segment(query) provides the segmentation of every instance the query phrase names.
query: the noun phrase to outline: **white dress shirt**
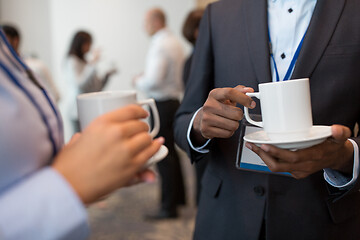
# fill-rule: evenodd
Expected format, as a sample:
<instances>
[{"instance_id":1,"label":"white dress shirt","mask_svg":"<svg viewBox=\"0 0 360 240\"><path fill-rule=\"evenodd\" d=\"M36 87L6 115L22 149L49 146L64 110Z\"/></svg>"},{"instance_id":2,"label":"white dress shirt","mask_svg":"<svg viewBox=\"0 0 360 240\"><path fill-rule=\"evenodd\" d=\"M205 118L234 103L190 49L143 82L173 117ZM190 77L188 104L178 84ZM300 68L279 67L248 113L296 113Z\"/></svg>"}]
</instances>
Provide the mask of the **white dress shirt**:
<instances>
[{"instance_id":1,"label":"white dress shirt","mask_svg":"<svg viewBox=\"0 0 360 240\"><path fill-rule=\"evenodd\" d=\"M88 235L87 214L83 205L73 190L58 172L49 166L54 156L63 147L63 134L61 118L55 106L37 86L27 77L23 63L17 57L15 52L11 51L3 33L0 28L0 107L1 111L0 118L0 152L0 239L9 240L27 240L74 239L84 239Z\"/></svg>"},{"instance_id":2,"label":"white dress shirt","mask_svg":"<svg viewBox=\"0 0 360 240\"><path fill-rule=\"evenodd\" d=\"M144 93L149 97L159 101L177 99L182 98L183 88L182 74L184 61L184 55L183 48L180 41L167 29L165 28L155 33L152 37L151 42L146 59L145 70L141 77L136 81L136 88Z\"/></svg>"},{"instance_id":3,"label":"white dress shirt","mask_svg":"<svg viewBox=\"0 0 360 240\"><path fill-rule=\"evenodd\" d=\"M273 54L278 70L280 80L283 80L292 60L296 50L307 29L311 19L317 0L268 0L268 22ZM273 63L270 59L273 81L276 81L276 72Z\"/></svg>"},{"instance_id":4,"label":"white dress shirt","mask_svg":"<svg viewBox=\"0 0 360 240\"><path fill-rule=\"evenodd\" d=\"M286 73L287 72L296 50L309 25L317 0L268 0L268 15L269 33L271 40L272 51L277 67L280 80L283 80ZM359 150L355 141L349 139L354 148L354 159L352 179L349 179L337 171L330 169L324 169L324 177L327 182L334 187L343 188L348 186L355 182L358 177L359 171ZM188 142L192 149L200 153L206 153L210 151L206 147L210 141L209 139L202 147L196 147L191 143L190 135L194 119L200 108L193 116L188 127L187 136ZM269 60L271 64L272 80L276 82L276 73L272 59Z\"/></svg>"}]
</instances>

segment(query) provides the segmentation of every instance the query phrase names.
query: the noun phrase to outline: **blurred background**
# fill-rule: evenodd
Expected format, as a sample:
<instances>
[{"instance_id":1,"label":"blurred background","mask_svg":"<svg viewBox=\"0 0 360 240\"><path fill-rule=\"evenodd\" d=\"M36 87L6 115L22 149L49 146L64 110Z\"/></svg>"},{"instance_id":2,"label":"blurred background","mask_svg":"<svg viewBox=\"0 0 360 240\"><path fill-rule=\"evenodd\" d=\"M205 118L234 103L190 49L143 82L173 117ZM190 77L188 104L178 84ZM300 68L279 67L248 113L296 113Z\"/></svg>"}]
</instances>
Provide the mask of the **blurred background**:
<instances>
[{"instance_id":1,"label":"blurred background","mask_svg":"<svg viewBox=\"0 0 360 240\"><path fill-rule=\"evenodd\" d=\"M0 24L11 24L20 30L21 40L19 52L23 55L34 55L46 64L60 93L59 108L62 110L62 103L61 98L67 90L63 69L71 38L79 30L87 30L93 37L93 50L101 51L101 59L98 66L99 72L116 67L118 71L111 79L105 90L125 90L132 89L131 83L133 76L144 70L145 58L149 46L150 40L143 30L144 15L149 8L160 7L166 12L168 28L181 40L187 55L191 53L191 46L184 38L181 32L185 18L189 12L195 8L204 7L215 0L186 0L176 1L154 0L0 0ZM159 195L159 182L148 184L143 184L133 187L119 190L106 199L88 207L89 219L92 231L90 239L116 240L121 239L151 239L162 240L175 239L183 240L192 239L195 218L196 214L194 169L186 155L179 150L185 180L188 204L181 209L179 218L169 220L153 222L145 221L143 217L145 213L157 207ZM62 111L65 128L65 141L69 140L73 133L67 119L66 113Z\"/></svg>"},{"instance_id":2,"label":"blurred background","mask_svg":"<svg viewBox=\"0 0 360 240\"><path fill-rule=\"evenodd\" d=\"M26 0L0 0L0 24L12 24L20 30L21 37L20 52L24 55L33 55L42 60L48 67L61 94L67 90L63 74L63 66L72 36L79 30L85 30L91 33L94 39L92 48L101 52L101 60L98 67L99 72L110 67L116 67L119 71L112 78L105 90L124 90L131 89L131 79L144 69L145 58L149 44L149 39L143 30L144 14L151 7L161 7L167 15L168 26L182 41L187 54L189 54L190 46L182 36L181 31L184 20L189 11L197 7L203 7L214 0L187 0L175 1L153 0ZM68 127L67 118L63 111L65 123L65 139L68 140L72 134ZM61 99L59 104L61 109Z\"/></svg>"}]
</instances>

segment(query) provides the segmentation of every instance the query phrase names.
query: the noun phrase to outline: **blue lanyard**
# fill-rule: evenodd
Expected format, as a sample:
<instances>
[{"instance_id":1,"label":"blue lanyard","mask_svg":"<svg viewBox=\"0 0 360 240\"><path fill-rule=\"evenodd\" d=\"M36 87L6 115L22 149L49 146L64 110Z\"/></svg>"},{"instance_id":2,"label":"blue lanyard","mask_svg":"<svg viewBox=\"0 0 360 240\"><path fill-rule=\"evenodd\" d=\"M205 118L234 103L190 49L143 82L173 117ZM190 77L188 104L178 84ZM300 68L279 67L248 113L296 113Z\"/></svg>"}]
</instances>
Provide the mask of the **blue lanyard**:
<instances>
[{"instance_id":1,"label":"blue lanyard","mask_svg":"<svg viewBox=\"0 0 360 240\"><path fill-rule=\"evenodd\" d=\"M23 91L23 92L33 104L40 114L42 119L44 123L47 128L49 137L52 147L52 157L54 158L56 155L58 150L56 145L54 136L47 118L40 105L36 102L34 98L26 88L22 86L20 82L5 65L0 62L0 67L8 76L11 81ZM15 59L24 69L28 76L40 89L42 93L45 97L49 104L56 117L61 131L62 127L60 117L57 112L55 107L49 97L47 93L38 83L28 67L23 63L12 48L7 41L0 27L0 37L10 51L12 55ZM8 59L11 61L13 59Z\"/></svg>"},{"instance_id":2,"label":"blue lanyard","mask_svg":"<svg viewBox=\"0 0 360 240\"><path fill-rule=\"evenodd\" d=\"M290 78L290 76L294 67L299 55L307 30L306 30L298 46L292 59L288 69L284 77L283 81L289 80ZM272 60L274 65L274 69L276 74L276 81L279 82L280 80L280 79L277 67L274 56L273 55L271 40L270 35L270 31L268 31L269 40L270 52L270 56Z\"/></svg>"}]
</instances>

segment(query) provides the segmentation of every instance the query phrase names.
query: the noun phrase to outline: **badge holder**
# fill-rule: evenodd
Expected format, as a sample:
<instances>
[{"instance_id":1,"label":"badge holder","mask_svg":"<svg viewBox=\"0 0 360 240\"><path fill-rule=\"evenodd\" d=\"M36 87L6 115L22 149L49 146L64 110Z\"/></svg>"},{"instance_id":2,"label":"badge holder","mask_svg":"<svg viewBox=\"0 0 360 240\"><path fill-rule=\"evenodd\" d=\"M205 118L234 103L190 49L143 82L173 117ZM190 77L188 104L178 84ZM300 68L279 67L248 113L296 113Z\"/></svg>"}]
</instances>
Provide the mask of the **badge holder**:
<instances>
[{"instance_id":1,"label":"badge holder","mask_svg":"<svg viewBox=\"0 0 360 240\"><path fill-rule=\"evenodd\" d=\"M245 146L245 142L243 138L246 134L249 134L258 131L262 130L262 128L255 126L251 124L244 118L240 121L240 130L238 146L236 158L236 168L240 170L245 170L258 172L274 174L286 176L291 176L291 174L286 172L272 172L262 160L259 156ZM261 121L261 115L251 114L251 118L257 121Z\"/></svg>"}]
</instances>

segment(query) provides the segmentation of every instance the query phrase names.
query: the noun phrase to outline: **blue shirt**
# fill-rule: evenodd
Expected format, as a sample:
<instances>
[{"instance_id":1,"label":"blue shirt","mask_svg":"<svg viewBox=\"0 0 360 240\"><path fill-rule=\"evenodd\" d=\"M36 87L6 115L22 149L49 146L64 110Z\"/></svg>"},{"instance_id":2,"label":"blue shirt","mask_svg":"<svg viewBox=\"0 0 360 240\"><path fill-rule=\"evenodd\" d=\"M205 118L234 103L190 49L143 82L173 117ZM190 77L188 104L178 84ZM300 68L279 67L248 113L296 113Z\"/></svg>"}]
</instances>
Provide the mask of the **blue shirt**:
<instances>
[{"instance_id":1,"label":"blue shirt","mask_svg":"<svg viewBox=\"0 0 360 240\"><path fill-rule=\"evenodd\" d=\"M287 71L291 61L297 48L307 29L311 19L317 0L268 0L268 24L270 35L273 54L278 69L280 80L284 79L285 74ZM271 64L272 76L273 81L276 81L276 74L274 68L273 61L270 60Z\"/></svg>"},{"instance_id":2,"label":"blue shirt","mask_svg":"<svg viewBox=\"0 0 360 240\"><path fill-rule=\"evenodd\" d=\"M26 73L26 67L9 46L1 29L0 31L0 134L0 239L28 240L71 239L83 239L87 237L88 233L87 215L86 210L79 198L65 179L55 170L50 166L54 156L63 146L63 135L61 119L52 102L41 89L31 82Z\"/></svg>"}]
</instances>

